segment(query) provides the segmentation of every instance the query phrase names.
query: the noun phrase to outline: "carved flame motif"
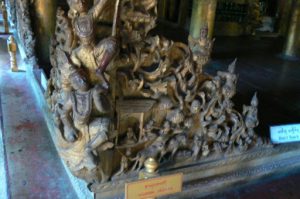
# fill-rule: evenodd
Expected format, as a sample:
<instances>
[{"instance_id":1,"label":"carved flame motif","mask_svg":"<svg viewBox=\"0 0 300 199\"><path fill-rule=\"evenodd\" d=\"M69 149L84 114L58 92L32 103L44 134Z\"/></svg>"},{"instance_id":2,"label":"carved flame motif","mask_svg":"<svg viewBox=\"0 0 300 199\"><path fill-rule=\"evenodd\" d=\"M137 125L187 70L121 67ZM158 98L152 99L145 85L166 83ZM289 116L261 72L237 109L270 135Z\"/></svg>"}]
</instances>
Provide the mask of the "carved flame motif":
<instances>
[{"instance_id":1,"label":"carved flame motif","mask_svg":"<svg viewBox=\"0 0 300 199\"><path fill-rule=\"evenodd\" d=\"M120 47L119 54L109 61L109 67L104 71L104 79L97 75L97 69L93 64L99 64L106 60L106 54L101 52L111 52L107 49L106 39L100 41L88 40L92 43L86 43L81 37L79 44L73 48L66 49L64 45L54 39L52 47L52 58L54 64L47 94L47 98L56 119L58 137L62 157L68 164L73 174L91 183L100 182L115 181L141 169L146 159L150 157L156 158L160 163L172 161L178 163L187 164L214 153L224 153L238 150L244 151L262 142L254 132L254 128L258 125L257 112L258 101L255 95L250 106L244 106L243 115L233 109L234 104L231 99L236 93L237 76L235 72L236 60L230 65L228 71L220 72L214 77L202 73L202 68L208 62L213 42L206 37L201 38L199 42L190 38L190 46L182 43L174 42L159 36L149 36L148 32L155 27L157 0L122 0L120 4L120 17L116 17L119 35L113 39L119 44L112 46L114 54L116 46ZM56 37L62 39L63 33L73 31L71 27L58 22ZM98 4L105 6L105 0L96 3L89 13L96 8L102 12L113 12L102 8ZM77 23L79 30L89 30L89 24ZM65 17L60 9L60 17L72 24L72 20L77 20ZM79 57L88 57L92 60L96 60L92 65ZM86 55L72 58L74 53ZM91 81L91 77L98 81ZM100 52L92 54L87 52ZM64 40L68 40L67 34Z\"/></svg>"}]
</instances>

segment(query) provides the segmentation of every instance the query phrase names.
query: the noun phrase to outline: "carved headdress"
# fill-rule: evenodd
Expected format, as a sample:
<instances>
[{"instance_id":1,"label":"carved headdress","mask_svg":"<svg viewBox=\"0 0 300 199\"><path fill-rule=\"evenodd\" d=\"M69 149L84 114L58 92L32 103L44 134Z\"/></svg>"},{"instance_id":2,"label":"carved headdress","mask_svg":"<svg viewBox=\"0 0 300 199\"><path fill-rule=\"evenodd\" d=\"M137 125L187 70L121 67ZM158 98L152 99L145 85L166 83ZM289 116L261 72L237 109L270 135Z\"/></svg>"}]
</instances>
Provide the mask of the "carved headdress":
<instances>
[{"instance_id":1,"label":"carved headdress","mask_svg":"<svg viewBox=\"0 0 300 199\"><path fill-rule=\"evenodd\" d=\"M76 19L75 22L75 28L76 34L80 37L87 38L93 35L94 29L94 23L92 17L89 15L84 15L86 16L81 16Z\"/></svg>"}]
</instances>

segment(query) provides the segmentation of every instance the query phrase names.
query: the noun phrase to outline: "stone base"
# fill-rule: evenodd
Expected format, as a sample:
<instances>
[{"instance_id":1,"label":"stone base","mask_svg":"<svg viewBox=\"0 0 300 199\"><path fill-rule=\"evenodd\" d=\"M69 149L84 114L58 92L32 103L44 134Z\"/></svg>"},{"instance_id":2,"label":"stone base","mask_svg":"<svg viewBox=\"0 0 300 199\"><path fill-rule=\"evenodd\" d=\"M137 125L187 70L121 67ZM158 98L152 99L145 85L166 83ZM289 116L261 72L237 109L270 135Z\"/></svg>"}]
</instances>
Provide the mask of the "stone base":
<instances>
[{"instance_id":1,"label":"stone base","mask_svg":"<svg viewBox=\"0 0 300 199\"><path fill-rule=\"evenodd\" d=\"M182 193L176 194L176 198L197 198L206 196L229 188L237 184L245 183L262 178L268 175L282 173L296 168L300 168L300 144L285 144L287 145L269 146L263 146L261 147L242 154L223 155L222 157L211 157L208 159L199 160L199 162L189 166L179 165L174 165L173 168L168 171L161 171L159 175L167 175L177 173L184 173L184 185ZM137 174L131 174L135 177L120 180L110 183L98 185L94 185L91 187L92 191L96 193L96 199L105 198L109 199L124 198L125 183L135 181L137 180ZM162 198L174 198L174 196L168 196Z\"/></svg>"}]
</instances>

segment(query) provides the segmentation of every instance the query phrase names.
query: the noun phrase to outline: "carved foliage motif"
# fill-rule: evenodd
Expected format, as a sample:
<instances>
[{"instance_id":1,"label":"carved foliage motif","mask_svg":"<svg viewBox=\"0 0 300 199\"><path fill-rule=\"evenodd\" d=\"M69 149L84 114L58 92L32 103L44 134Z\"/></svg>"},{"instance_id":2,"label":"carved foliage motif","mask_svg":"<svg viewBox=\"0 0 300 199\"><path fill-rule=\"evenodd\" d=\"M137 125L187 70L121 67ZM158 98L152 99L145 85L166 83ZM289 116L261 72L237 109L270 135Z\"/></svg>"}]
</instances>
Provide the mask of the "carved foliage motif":
<instances>
[{"instance_id":1,"label":"carved foliage motif","mask_svg":"<svg viewBox=\"0 0 300 199\"><path fill-rule=\"evenodd\" d=\"M161 163L186 161L188 165L193 161L214 153L227 153L238 150L244 151L260 143L253 129L258 126L257 111L258 101L255 94L250 105L244 106L242 114L235 110L231 99L236 93L237 76L235 72L236 60L231 64L226 72L219 72L213 77L202 72L203 66L208 62L213 42L207 38L205 26L203 30L203 36L199 40L191 38L189 46L185 44L171 41L165 38L157 36L149 36L148 32L155 27L157 0L126 0L116 1L119 5L114 17L113 29L117 29L117 34L99 41L95 40L94 33L91 25L98 19L92 17L89 23L82 24L74 22L92 16L98 12L106 12L110 11L104 9L106 0L95 1L93 7L75 11L76 15L68 16L63 10L58 10L57 17L56 37L52 40L51 53L51 60L53 67L48 85L47 99L56 120L59 147L61 156L65 160L73 174L90 182L105 182L110 180L114 181L141 169L146 159L150 157L156 158ZM76 2L69 0L69 4L72 9L76 9Z\"/></svg>"}]
</instances>

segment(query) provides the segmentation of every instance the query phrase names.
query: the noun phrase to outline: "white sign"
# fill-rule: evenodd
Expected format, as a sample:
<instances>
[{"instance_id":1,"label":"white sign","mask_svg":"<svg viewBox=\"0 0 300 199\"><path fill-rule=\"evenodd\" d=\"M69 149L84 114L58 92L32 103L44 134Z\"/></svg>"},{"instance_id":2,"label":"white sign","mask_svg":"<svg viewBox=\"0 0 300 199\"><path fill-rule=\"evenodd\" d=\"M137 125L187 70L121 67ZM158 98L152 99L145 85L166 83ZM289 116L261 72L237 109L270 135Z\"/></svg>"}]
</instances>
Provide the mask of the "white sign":
<instances>
[{"instance_id":1,"label":"white sign","mask_svg":"<svg viewBox=\"0 0 300 199\"><path fill-rule=\"evenodd\" d=\"M270 126L271 138L272 143L278 144L283 143L297 142L300 141L300 124L294 124L292 125L275 126L271 127Z\"/></svg>"}]
</instances>

